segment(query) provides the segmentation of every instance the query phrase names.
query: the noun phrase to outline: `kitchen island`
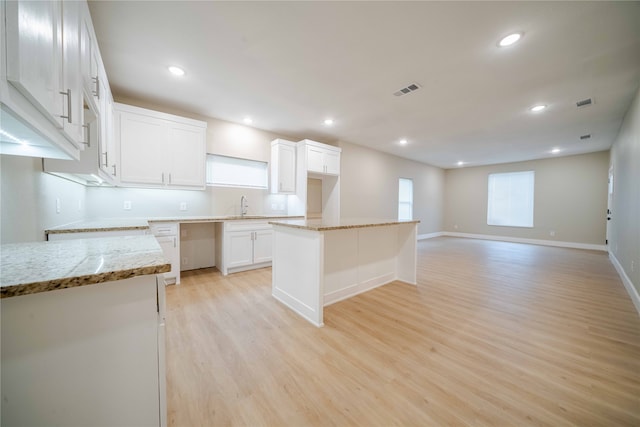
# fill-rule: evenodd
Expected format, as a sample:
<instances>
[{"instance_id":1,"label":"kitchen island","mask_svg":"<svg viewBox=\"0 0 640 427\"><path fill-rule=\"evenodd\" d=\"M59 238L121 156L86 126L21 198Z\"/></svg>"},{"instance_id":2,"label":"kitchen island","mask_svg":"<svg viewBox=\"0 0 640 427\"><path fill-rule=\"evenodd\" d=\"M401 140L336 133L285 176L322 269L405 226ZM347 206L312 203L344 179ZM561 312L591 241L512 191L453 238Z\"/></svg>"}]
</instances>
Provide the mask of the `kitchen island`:
<instances>
[{"instance_id":1,"label":"kitchen island","mask_svg":"<svg viewBox=\"0 0 640 427\"><path fill-rule=\"evenodd\" d=\"M1 245L0 279L1 351L1 405L2 425L114 425L166 426L164 339L164 283L158 275L170 269L154 236L146 236L110 237Z\"/></svg>"},{"instance_id":2,"label":"kitchen island","mask_svg":"<svg viewBox=\"0 0 640 427\"><path fill-rule=\"evenodd\" d=\"M272 295L297 313L316 326L323 326L323 307L396 280L416 285L417 235L417 221L404 221L380 219L344 219L337 221L318 220L297 220L271 221L274 230L272 285Z\"/></svg>"}]
</instances>

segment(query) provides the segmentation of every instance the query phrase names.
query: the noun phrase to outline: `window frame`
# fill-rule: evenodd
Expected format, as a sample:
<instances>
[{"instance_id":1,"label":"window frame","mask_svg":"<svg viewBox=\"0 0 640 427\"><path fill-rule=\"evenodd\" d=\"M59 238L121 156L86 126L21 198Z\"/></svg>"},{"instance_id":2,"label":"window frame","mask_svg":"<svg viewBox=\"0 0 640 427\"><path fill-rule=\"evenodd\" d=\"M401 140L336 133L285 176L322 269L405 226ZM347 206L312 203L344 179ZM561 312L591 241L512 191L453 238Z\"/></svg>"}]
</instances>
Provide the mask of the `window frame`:
<instances>
[{"instance_id":1,"label":"window frame","mask_svg":"<svg viewBox=\"0 0 640 427\"><path fill-rule=\"evenodd\" d=\"M205 179L207 187L247 188L268 190L269 176L269 163L264 161L237 157L211 153L207 153L206 156ZM250 184L238 181L239 182L231 182L230 180L222 181L216 181L213 176L215 173L215 169L209 169L215 167L216 160L222 160L225 159L231 159L227 162L227 166L233 163L245 163L247 168L253 167L261 172L262 175L260 183Z\"/></svg>"},{"instance_id":2,"label":"window frame","mask_svg":"<svg viewBox=\"0 0 640 427\"><path fill-rule=\"evenodd\" d=\"M492 173L488 174L487 185L487 226L507 227L524 228L534 228L535 220L535 171L531 170L525 171L503 172ZM496 192L495 187L498 183L494 182L500 176L505 177L524 176L525 174L530 176L530 182L527 182L528 188L524 189L512 188L513 182L508 182L509 187L506 191L508 195L507 207L508 211L499 216L495 211L501 207L496 205L498 202L494 196ZM524 207L530 209L524 221L514 221L517 217L512 216L514 209L511 209L511 204L514 200L513 193L526 191L524 199L527 206ZM504 217L507 221L495 221L499 217ZM504 195L505 190L501 189Z\"/></svg>"},{"instance_id":3,"label":"window frame","mask_svg":"<svg viewBox=\"0 0 640 427\"><path fill-rule=\"evenodd\" d=\"M413 206L414 194L413 179L400 177L398 179L398 221L409 221L413 220ZM401 193L402 193L401 189L403 181L410 183L411 191L410 200L405 200L401 199ZM406 206L409 205L410 218L401 218L401 214L402 206Z\"/></svg>"}]
</instances>

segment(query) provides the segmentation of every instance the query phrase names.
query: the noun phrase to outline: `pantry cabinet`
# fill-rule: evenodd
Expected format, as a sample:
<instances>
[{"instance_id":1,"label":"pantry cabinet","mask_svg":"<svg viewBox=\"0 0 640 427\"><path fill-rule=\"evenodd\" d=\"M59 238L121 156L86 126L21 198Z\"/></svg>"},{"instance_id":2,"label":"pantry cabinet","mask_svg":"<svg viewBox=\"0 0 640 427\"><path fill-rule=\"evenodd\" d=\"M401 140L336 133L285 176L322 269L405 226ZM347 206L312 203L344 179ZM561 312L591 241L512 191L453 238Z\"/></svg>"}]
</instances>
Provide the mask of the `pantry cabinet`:
<instances>
[{"instance_id":1,"label":"pantry cabinet","mask_svg":"<svg viewBox=\"0 0 640 427\"><path fill-rule=\"evenodd\" d=\"M292 142L281 139L277 139L271 142L271 193L288 194L294 194L296 190L296 144Z\"/></svg>"},{"instance_id":2,"label":"pantry cabinet","mask_svg":"<svg viewBox=\"0 0 640 427\"><path fill-rule=\"evenodd\" d=\"M115 138L120 160L120 185L127 186L148 187L152 188L205 189L206 137L207 123L190 119L131 106L114 103L115 121Z\"/></svg>"}]
</instances>

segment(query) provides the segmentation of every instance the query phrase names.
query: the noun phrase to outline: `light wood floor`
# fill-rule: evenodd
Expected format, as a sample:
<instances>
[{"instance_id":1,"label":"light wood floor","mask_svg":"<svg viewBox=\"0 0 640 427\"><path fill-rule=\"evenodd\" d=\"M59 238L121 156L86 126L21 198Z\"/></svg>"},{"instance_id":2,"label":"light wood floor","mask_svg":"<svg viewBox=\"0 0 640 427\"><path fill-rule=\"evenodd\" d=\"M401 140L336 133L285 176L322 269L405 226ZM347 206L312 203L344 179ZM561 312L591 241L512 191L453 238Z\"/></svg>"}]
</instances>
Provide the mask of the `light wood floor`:
<instances>
[{"instance_id":1,"label":"light wood floor","mask_svg":"<svg viewBox=\"0 0 640 427\"><path fill-rule=\"evenodd\" d=\"M316 329L270 296L271 269L263 269L224 277L213 268L183 274L182 284L167 289L167 384L169 426L316 426L461 425L484 426L567 425L590 426L640 426L640 318L605 253L509 243L439 237L418 243L418 287L396 282L326 308L324 328Z\"/></svg>"}]
</instances>

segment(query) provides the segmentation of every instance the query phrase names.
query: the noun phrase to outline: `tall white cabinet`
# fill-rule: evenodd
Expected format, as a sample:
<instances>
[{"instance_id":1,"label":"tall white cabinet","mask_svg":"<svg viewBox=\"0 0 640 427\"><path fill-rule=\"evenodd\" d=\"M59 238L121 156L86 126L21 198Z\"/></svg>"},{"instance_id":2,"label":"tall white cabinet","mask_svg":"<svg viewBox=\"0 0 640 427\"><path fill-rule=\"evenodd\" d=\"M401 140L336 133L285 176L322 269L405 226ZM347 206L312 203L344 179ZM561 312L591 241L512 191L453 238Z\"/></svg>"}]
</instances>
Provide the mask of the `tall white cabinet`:
<instances>
[{"instance_id":1,"label":"tall white cabinet","mask_svg":"<svg viewBox=\"0 0 640 427\"><path fill-rule=\"evenodd\" d=\"M294 194L296 190L296 143L281 139L277 139L271 142L271 193L286 194Z\"/></svg>"},{"instance_id":2,"label":"tall white cabinet","mask_svg":"<svg viewBox=\"0 0 640 427\"><path fill-rule=\"evenodd\" d=\"M290 215L307 215L307 199L308 191L307 182L308 178L314 178L322 182L322 219L326 221L336 221L340 219L340 166L341 148L309 140L304 140L297 143L296 158L296 182L298 183L294 196L289 198L288 207Z\"/></svg>"},{"instance_id":3,"label":"tall white cabinet","mask_svg":"<svg viewBox=\"0 0 640 427\"><path fill-rule=\"evenodd\" d=\"M115 103L114 108L115 136L120 158L120 185L127 186L190 189L205 189L206 141L206 122L186 118L123 104Z\"/></svg>"}]
</instances>

